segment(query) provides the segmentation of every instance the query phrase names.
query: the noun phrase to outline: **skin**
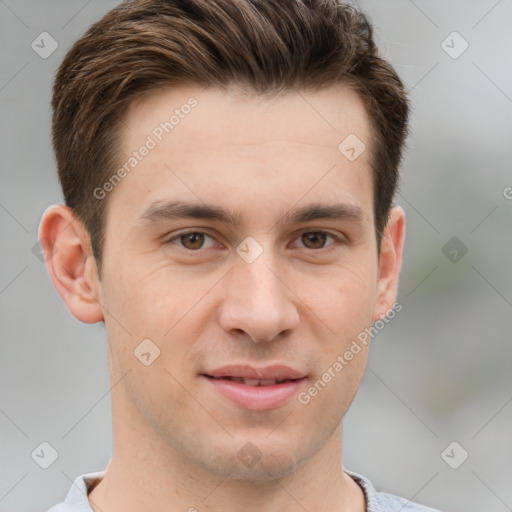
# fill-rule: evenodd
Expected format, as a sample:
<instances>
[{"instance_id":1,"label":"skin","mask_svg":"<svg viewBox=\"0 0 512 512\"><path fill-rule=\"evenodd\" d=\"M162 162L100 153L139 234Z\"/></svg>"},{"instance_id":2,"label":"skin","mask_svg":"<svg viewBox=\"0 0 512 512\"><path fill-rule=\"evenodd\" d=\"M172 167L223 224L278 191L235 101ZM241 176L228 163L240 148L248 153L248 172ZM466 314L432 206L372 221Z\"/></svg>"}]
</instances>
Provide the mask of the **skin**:
<instances>
[{"instance_id":1,"label":"skin","mask_svg":"<svg viewBox=\"0 0 512 512\"><path fill-rule=\"evenodd\" d=\"M365 510L364 494L357 484L342 470L342 420L360 385L367 359L366 346L305 406L294 397L281 406L267 411L248 411L219 394L201 374L229 363L244 363L259 366L281 363L304 371L308 376L300 392L319 379L350 346L360 332L385 315L396 299L405 229L404 210L392 207L379 256L374 225L369 121L359 95L344 86L332 87L317 92L290 93L272 100L191 86L159 91L131 105L125 120L123 149L128 157L170 113L193 96L199 103L109 194L101 279L98 275L86 229L67 207L57 204L44 212L39 236L48 240L47 267L56 288L75 317L87 323L104 321L107 333L112 390L114 452L103 481L88 496L95 512L172 511L264 510L268 512ZM207 219L168 219L150 223L137 220L152 202L171 199L212 204L240 213L242 221L238 227ZM279 222L287 211L314 203L349 205L361 209L360 219L321 219L295 224ZM352 163L337 148L349 134L356 134L366 145L366 151ZM141 341L149 338L160 350L160 357L146 367L132 354ZM250 265L236 253L237 246L249 235L260 244L264 252ZM250 468L237 454L250 441L262 457ZM187 228L209 235L194 241L179 237ZM320 231L340 238L307 238Z\"/></svg>"}]
</instances>

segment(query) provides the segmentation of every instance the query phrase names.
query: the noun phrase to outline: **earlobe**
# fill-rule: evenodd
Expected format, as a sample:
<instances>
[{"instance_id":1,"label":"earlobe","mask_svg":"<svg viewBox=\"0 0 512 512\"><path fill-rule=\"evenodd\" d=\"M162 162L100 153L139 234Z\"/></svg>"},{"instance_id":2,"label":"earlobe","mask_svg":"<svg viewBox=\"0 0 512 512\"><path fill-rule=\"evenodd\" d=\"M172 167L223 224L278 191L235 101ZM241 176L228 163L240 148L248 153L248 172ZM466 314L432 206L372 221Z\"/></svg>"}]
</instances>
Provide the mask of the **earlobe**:
<instances>
[{"instance_id":1,"label":"earlobe","mask_svg":"<svg viewBox=\"0 0 512 512\"><path fill-rule=\"evenodd\" d=\"M100 284L95 262L90 245L89 235L83 224L74 214L69 207L60 204L49 207L43 215L39 228L39 240L44 250L47 269L57 291L64 301L69 311L79 320L86 323L95 323L103 320L103 314L99 299L100 295Z\"/></svg>"},{"instance_id":2,"label":"earlobe","mask_svg":"<svg viewBox=\"0 0 512 512\"><path fill-rule=\"evenodd\" d=\"M402 264L403 249L405 238L405 211L399 206L393 206L390 211L382 242L378 265L378 274L377 289L378 295L374 310L373 317L374 322L384 317L396 301L399 277Z\"/></svg>"}]
</instances>

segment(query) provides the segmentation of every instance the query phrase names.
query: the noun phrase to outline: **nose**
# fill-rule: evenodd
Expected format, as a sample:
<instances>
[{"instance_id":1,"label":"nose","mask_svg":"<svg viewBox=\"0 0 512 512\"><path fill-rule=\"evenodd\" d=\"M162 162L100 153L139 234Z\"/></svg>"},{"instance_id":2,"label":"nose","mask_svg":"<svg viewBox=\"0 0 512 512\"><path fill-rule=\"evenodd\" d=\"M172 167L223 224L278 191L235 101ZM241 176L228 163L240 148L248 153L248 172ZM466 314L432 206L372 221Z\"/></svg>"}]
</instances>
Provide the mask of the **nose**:
<instances>
[{"instance_id":1,"label":"nose","mask_svg":"<svg viewBox=\"0 0 512 512\"><path fill-rule=\"evenodd\" d=\"M252 263L248 263L241 258L234 264L234 268L228 275L224 287L225 295L221 306L219 320L222 329L230 334L239 338L247 337L256 342L267 342L276 340L297 328L300 318L297 306L298 299L293 292L293 286L287 283L284 274L273 257L265 255L270 253L265 250L262 255Z\"/></svg>"}]
</instances>

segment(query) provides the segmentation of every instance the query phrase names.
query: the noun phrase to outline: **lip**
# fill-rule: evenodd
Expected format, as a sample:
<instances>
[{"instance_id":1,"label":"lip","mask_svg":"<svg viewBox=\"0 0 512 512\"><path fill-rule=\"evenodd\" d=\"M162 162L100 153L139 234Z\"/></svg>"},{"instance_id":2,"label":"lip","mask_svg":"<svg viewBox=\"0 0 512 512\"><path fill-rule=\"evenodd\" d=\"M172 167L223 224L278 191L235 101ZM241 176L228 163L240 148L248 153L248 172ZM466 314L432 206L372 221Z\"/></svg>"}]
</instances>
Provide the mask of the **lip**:
<instances>
[{"instance_id":1,"label":"lip","mask_svg":"<svg viewBox=\"0 0 512 512\"><path fill-rule=\"evenodd\" d=\"M306 375L302 372L284 365L274 365L261 368L257 368L247 365L229 365L201 375L203 379L219 393L240 407L248 410L259 411L274 409L283 405L294 396L306 380ZM228 380L222 377L234 377L263 380L268 379L293 379L285 382L268 385L251 386L244 383Z\"/></svg>"},{"instance_id":2,"label":"lip","mask_svg":"<svg viewBox=\"0 0 512 512\"><path fill-rule=\"evenodd\" d=\"M267 379L300 379L305 378L306 374L296 369L280 364L276 364L259 368L244 364L237 365L229 365L210 371L204 373L204 375L208 375L216 378L229 377L236 377L256 379L262 380Z\"/></svg>"},{"instance_id":3,"label":"lip","mask_svg":"<svg viewBox=\"0 0 512 512\"><path fill-rule=\"evenodd\" d=\"M218 392L229 399L237 405L245 409L256 411L262 411L276 408L286 403L290 398L296 394L298 389L303 385L305 378L297 380L288 381L278 384L263 386L253 386L220 378L216 379L202 375L201 377L208 383Z\"/></svg>"}]
</instances>

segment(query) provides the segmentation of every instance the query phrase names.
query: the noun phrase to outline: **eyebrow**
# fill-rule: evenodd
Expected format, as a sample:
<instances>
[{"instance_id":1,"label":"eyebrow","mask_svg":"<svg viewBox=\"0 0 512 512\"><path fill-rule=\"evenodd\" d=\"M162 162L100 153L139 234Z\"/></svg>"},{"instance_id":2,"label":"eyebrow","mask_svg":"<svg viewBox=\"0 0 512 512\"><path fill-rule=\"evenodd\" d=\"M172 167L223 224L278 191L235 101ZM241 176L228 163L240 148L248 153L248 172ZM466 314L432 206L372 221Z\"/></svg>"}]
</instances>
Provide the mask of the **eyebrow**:
<instances>
[{"instance_id":1,"label":"eyebrow","mask_svg":"<svg viewBox=\"0 0 512 512\"><path fill-rule=\"evenodd\" d=\"M291 210L285 213L281 218L280 223L288 223L292 224L297 223L307 222L315 220L346 220L362 224L365 216L362 208L358 206L349 204L334 204L332 205L315 203L314 204Z\"/></svg>"},{"instance_id":2,"label":"eyebrow","mask_svg":"<svg viewBox=\"0 0 512 512\"><path fill-rule=\"evenodd\" d=\"M242 224L243 214L239 211L229 211L219 206L202 203L190 203L177 200L159 201L152 204L136 219L138 223L146 224L178 219L197 219L217 221L235 227ZM277 224L295 224L317 220L336 220L351 221L362 225L365 217L363 209L359 206L348 204L330 204L315 203L310 205L292 209L282 214Z\"/></svg>"},{"instance_id":3,"label":"eyebrow","mask_svg":"<svg viewBox=\"0 0 512 512\"><path fill-rule=\"evenodd\" d=\"M189 218L194 219L216 220L229 225L235 226L240 225L242 216L239 212L229 212L221 207L204 203L189 203L177 200L163 202L163 201L152 203L136 220L145 223L151 223L169 220Z\"/></svg>"}]
</instances>

